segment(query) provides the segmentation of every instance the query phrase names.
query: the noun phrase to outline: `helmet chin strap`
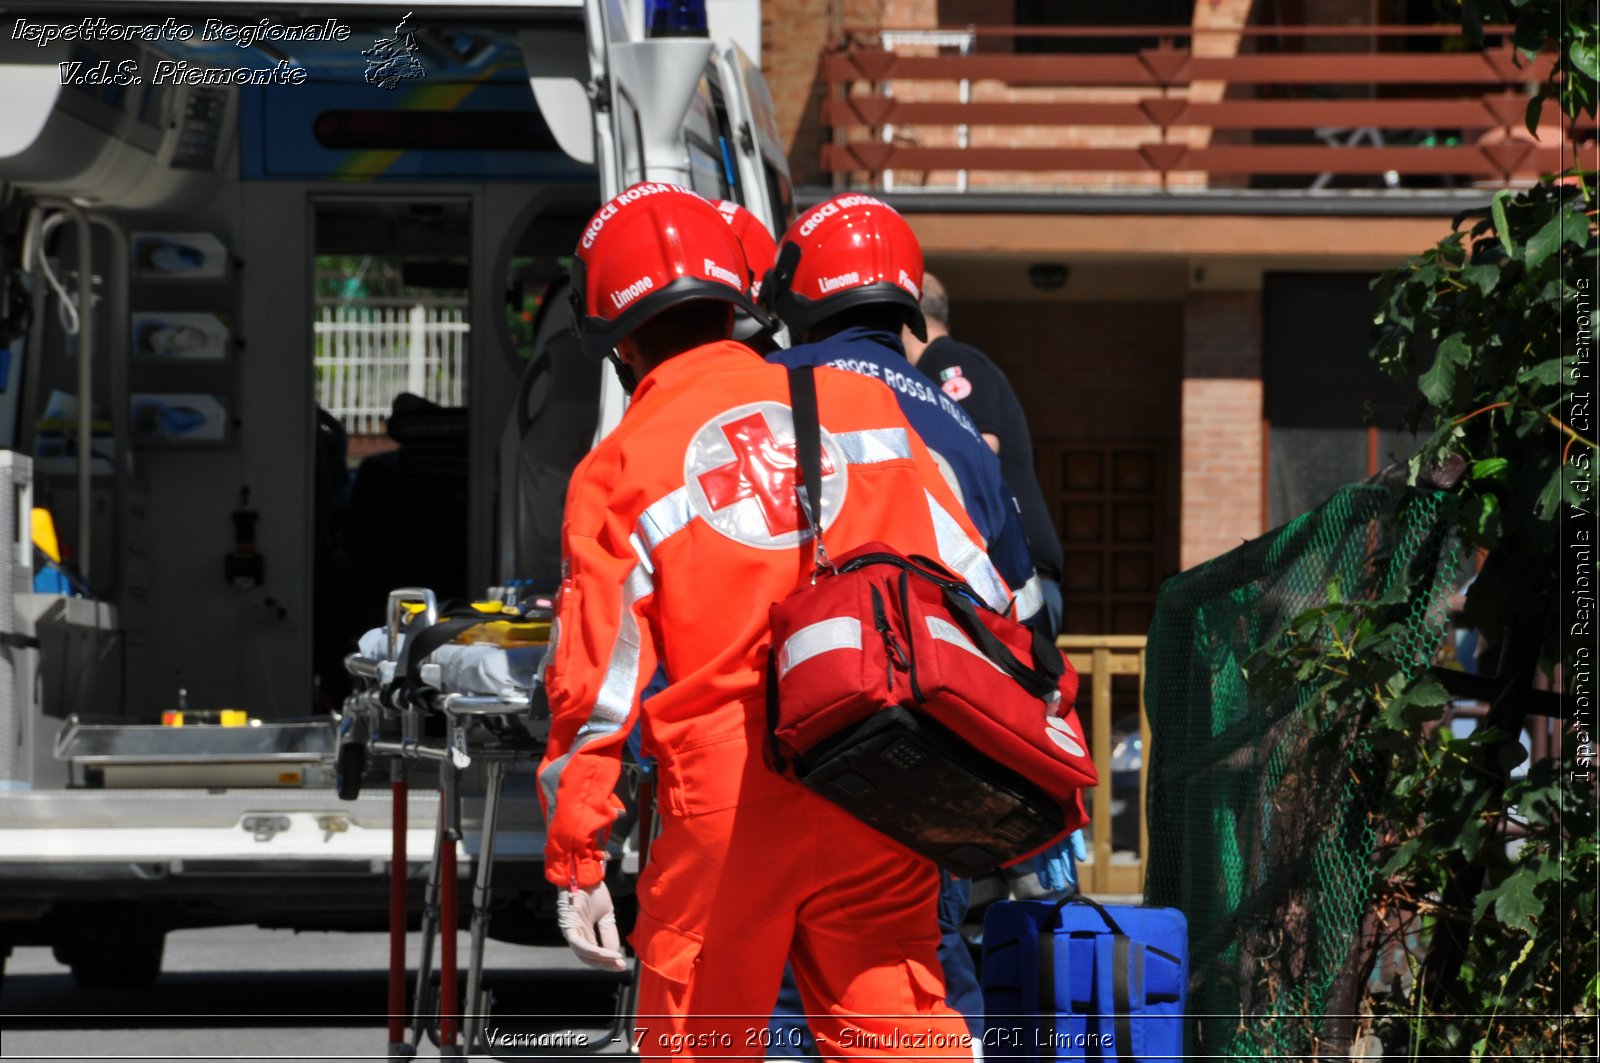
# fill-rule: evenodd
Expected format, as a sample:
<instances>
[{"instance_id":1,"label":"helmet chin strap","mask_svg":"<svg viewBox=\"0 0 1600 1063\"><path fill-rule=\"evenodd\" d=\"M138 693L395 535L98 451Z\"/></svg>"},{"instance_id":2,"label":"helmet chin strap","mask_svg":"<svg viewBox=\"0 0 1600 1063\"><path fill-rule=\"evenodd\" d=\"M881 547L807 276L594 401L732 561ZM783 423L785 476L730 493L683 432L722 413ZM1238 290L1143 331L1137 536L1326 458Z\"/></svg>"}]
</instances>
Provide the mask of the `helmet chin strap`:
<instances>
[{"instance_id":1,"label":"helmet chin strap","mask_svg":"<svg viewBox=\"0 0 1600 1063\"><path fill-rule=\"evenodd\" d=\"M637 380L632 370L623 362L614 347L606 356L611 363L621 385L625 392L631 396L637 385Z\"/></svg>"}]
</instances>

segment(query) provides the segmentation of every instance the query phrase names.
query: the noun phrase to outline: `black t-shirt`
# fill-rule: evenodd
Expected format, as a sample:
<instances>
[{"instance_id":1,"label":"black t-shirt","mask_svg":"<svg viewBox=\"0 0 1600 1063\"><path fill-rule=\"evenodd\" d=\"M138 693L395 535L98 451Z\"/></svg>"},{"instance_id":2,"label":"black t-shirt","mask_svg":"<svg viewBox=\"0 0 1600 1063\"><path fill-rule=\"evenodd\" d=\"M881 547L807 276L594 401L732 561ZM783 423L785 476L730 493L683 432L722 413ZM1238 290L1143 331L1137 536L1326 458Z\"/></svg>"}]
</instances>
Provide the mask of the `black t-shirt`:
<instances>
[{"instance_id":1,"label":"black t-shirt","mask_svg":"<svg viewBox=\"0 0 1600 1063\"><path fill-rule=\"evenodd\" d=\"M916 367L941 386L945 393L957 401L981 431L1000 438L999 458L1004 481L1018 501L1027 542L1035 564L1043 574L1059 581L1063 565L1062 548L1035 475L1031 436L1024 411L1002 370L979 349L946 337L938 337L925 349Z\"/></svg>"}]
</instances>

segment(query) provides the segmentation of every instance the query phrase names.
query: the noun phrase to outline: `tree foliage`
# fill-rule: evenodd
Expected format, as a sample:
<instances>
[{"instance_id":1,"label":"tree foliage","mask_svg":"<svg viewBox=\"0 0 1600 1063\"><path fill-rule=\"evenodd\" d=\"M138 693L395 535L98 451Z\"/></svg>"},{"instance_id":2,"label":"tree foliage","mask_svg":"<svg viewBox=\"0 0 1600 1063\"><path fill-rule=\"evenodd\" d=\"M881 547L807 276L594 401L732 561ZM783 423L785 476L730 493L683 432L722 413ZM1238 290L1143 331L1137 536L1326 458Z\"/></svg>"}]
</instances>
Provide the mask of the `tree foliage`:
<instances>
[{"instance_id":1,"label":"tree foliage","mask_svg":"<svg viewBox=\"0 0 1600 1063\"><path fill-rule=\"evenodd\" d=\"M1428 434L1412 465L1413 479L1455 457L1467 463L1460 488L1463 536L1490 552L1467 600L1465 621L1495 643L1509 630L1536 627L1550 666L1560 641L1553 599L1558 561L1557 525L1564 505L1586 506L1593 442L1564 421L1565 383L1580 369L1569 333L1588 279L1594 276L1600 244L1593 234L1593 209L1578 186L1544 183L1522 194L1498 193L1491 207L1463 215L1448 238L1380 278L1374 359L1393 376L1415 376L1423 399L1409 414L1408 427Z\"/></svg>"},{"instance_id":2,"label":"tree foliage","mask_svg":"<svg viewBox=\"0 0 1600 1063\"><path fill-rule=\"evenodd\" d=\"M1459 217L1448 237L1381 277L1372 357L1388 373L1417 380L1422 399L1407 420L1425 439L1408 472L1415 485L1446 464L1463 470L1455 490L1458 541L1487 555L1466 599L1464 620L1492 645L1531 648L1526 674L1503 677L1491 716L1500 724L1461 735L1440 723L1454 700L1435 673L1417 673L1397 638L1414 606L1402 592L1379 600L1347 601L1331 586L1327 604L1300 616L1251 666L1251 683L1269 690L1291 683L1315 690L1311 712L1331 742L1359 733L1372 828L1378 840L1363 962L1352 969L1368 1017L1361 1031L1382 1039L1386 1056L1593 1056L1596 1048L1596 792L1590 777L1574 770L1578 733L1565 726L1562 754L1513 771L1526 758L1515 732L1530 673L1546 685L1570 685L1589 639L1564 637L1558 586L1562 517L1593 521L1594 436L1571 407L1571 385L1595 375L1577 351L1595 347L1593 302L1600 259L1592 176L1575 169ZM1526 55L1555 50L1562 59L1527 111L1531 130L1545 98L1558 99L1569 132L1593 128L1600 74L1600 36L1592 4L1539 0L1441 0L1441 8L1458 12L1470 39L1482 41L1484 24L1514 22L1514 44Z\"/></svg>"},{"instance_id":3,"label":"tree foliage","mask_svg":"<svg viewBox=\"0 0 1600 1063\"><path fill-rule=\"evenodd\" d=\"M1600 96L1600 26L1593 3L1585 0L1435 0L1442 13L1459 18L1470 43L1482 44L1485 24L1513 24L1513 45L1528 58L1550 49L1560 59L1549 80L1542 85L1528 109L1528 128L1534 130L1542 101L1556 98L1568 120L1593 119Z\"/></svg>"}]
</instances>

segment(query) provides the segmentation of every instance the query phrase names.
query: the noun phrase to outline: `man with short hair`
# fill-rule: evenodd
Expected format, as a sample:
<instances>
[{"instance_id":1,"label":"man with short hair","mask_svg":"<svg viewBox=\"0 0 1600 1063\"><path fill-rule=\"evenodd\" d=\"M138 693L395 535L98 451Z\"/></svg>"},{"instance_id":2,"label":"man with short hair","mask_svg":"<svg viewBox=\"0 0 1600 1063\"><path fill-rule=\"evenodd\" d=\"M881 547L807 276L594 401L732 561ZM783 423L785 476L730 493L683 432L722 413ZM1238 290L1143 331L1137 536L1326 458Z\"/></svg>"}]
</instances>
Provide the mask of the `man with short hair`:
<instances>
[{"instance_id":1,"label":"man with short hair","mask_svg":"<svg viewBox=\"0 0 1600 1063\"><path fill-rule=\"evenodd\" d=\"M921 302L927 339L920 338L908 328L901 332L907 358L966 412L998 456L1003 480L1020 505L1022 524L1049 617L1049 635L1060 634L1062 611L1061 579L1064 562L1063 550L1035 473L1031 434L1023 408L1003 371L980 349L950 337L950 299L943 284L932 272L924 272Z\"/></svg>"},{"instance_id":2,"label":"man with short hair","mask_svg":"<svg viewBox=\"0 0 1600 1063\"><path fill-rule=\"evenodd\" d=\"M730 338L735 308L751 314L744 257L734 233L712 205L683 188L636 185L600 209L583 232L574 266L575 312L586 351L612 360L633 400L619 423L581 462L570 483L562 536L564 573L544 679L551 708L550 740L538 776L547 825L546 875L558 888L558 919L569 944L585 963L618 972L626 968L605 877L622 747L634 721L641 718L644 752L658 762L660 831L638 884L636 1044L644 1056L763 1057L765 1027L787 958L828 1057L973 1057L962 1017L946 1007L937 954L937 868L824 799L776 773L765 761L769 610L810 575L809 527L795 497L800 478L787 374ZM888 391L853 375L820 368L814 373L825 461L819 485L805 484L830 549L840 554L875 540L958 567L974 563L982 585L1003 585L983 554L981 540ZM659 662L666 689L638 702Z\"/></svg>"}]
</instances>

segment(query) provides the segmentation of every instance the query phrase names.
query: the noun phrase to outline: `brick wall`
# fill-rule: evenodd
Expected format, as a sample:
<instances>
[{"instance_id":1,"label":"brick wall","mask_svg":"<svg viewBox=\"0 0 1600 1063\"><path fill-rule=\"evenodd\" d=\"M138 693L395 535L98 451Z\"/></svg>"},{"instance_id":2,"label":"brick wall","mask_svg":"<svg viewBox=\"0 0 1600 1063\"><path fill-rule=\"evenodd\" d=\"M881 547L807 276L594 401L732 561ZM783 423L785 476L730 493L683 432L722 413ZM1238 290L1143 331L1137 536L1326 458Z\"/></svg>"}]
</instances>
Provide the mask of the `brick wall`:
<instances>
[{"instance_id":1,"label":"brick wall","mask_svg":"<svg viewBox=\"0 0 1600 1063\"><path fill-rule=\"evenodd\" d=\"M1263 465L1260 294L1253 292L1191 292L1184 306L1184 339L1181 417L1181 567L1190 568L1259 535L1265 529L1262 508Z\"/></svg>"},{"instance_id":2,"label":"brick wall","mask_svg":"<svg viewBox=\"0 0 1600 1063\"><path fill-rule=\"evenodd\" d=\"M830 42L831 22L835 18L836 0L770 0L762 4L762 69L773 96L781 136L787 151L795 184L822 184L817 161L823 134L818 108L827 91L820 80L819 59Z\"/></svg>"},{"instance_id":3,"label":"brick wall","mask_svg":"<svg viewBox=\"0 0 1600 1063\"><path fill-rule=\"evenodd\" d=\"M819 149L825 135L820 118L820 105L828 90L820 78L819 59L838 43L838 36L844 28L930 26L937 24L935 0L767 0L762 5L762 69L773 94L780 132L788 153L795 184L826 184L819 166Z\"/></svg>"}]
</instances>

